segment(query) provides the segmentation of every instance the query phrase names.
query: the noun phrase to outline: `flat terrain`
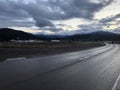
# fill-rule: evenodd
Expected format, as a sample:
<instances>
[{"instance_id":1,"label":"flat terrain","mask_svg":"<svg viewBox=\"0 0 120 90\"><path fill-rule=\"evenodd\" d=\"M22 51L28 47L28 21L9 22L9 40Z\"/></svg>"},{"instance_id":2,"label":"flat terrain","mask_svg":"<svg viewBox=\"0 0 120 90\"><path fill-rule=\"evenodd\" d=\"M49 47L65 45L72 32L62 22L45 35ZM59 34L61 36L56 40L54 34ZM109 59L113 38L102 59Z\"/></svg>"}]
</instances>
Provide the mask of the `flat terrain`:
<instances>
[{"instance_id":1,"label":"flat terrain","mask_svg":"<svg viewBox=\"0 0 120 90\"><path fill-rule=\"evenodd\" d=\"M107 45L102 47L86 50L57 55L48 56L44 57L38 57L21 60L16 60L4 61L0 63L0 90L120 90L120 87L118 87L120 82L120 45L114 45L116 44L112 45Z\"/></svg>"},{"instance_id":2,"label":"flat terrain","mask_svg":"<svg viewBox=\"0 0 120 90\"><path fill-rule=\"evenodd\" d=\"M3 42L5 43L1 43L0 50L0 61L2 61L8 58L14 58L25 57L29 58L30 57L42 56L46 56L51 55L64 53L76 51L83 50L91 48L100 47L98 46L103 46L103 44L101 43L81 42L70 42L54 43L49 43L51 42L43 43L19 43Z\"/></svg>"}]
</instances>

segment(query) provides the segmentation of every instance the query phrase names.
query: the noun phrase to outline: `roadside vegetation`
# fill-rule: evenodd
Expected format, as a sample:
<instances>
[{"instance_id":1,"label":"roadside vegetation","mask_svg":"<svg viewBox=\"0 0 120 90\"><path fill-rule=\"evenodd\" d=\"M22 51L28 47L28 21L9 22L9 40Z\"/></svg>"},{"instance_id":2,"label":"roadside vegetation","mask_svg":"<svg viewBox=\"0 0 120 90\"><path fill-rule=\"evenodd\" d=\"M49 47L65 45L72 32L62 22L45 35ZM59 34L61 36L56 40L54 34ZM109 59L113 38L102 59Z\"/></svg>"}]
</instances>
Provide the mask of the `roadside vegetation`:
<instances>
[{"instance_id":1,"label":"roadside vegetation","mask_svg":"<svg viewBox=\"0 0 120 90\"><path fill-rule=\"evenodd\" d=\"M0 45L0 61L2 61L8 58L26 57L28 58L31 57L42 56L46 56L51 55L64 53L78 51L91 48L102 46L104 45L104 43L98 42L81 42L73 41L75 42L71 41L64 41L62 42L50 42L34 43L27 43L23 42L25 43L19 42L21 43L16 42L18 43L14 42L1 42Z\"/></svg>"}]
</instances>

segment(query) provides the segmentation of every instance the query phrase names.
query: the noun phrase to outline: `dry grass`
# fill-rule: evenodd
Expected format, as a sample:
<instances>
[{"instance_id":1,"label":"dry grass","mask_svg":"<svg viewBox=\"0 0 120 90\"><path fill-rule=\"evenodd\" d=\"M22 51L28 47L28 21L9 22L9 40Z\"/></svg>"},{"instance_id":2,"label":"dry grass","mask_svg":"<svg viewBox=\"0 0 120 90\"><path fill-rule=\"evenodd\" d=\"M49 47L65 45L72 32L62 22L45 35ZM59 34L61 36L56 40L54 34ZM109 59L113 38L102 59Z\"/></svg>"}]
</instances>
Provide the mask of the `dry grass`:
<instances>
[{"instance_id":1,"label":"dry grass","mask_svg":"<svg viewBox=\"0 0 120 90\"><path fill-rule=\"evenodd\" d=\"M105 45L103 43L89 42L69 42L53 43L49 42L43 43L19 43L3 42L5 43L1 43L0 46L0 61L2 61L6 59L7 58L25 57L41 56L50 55L64 53L76 51L87 49L96 47Z\"/></svg>"}]
</instances>

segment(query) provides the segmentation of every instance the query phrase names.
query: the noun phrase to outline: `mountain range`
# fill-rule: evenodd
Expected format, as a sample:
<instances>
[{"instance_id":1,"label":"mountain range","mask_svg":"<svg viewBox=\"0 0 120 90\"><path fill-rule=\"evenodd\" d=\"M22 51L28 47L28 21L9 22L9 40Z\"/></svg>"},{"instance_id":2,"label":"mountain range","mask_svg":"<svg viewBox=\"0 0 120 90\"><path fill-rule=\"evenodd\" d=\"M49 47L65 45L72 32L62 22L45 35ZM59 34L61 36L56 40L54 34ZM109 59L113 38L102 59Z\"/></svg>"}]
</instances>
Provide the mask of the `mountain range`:
<instances>
[{"instance_id":1,"label":"mountain range","mask_svg":"<svg viewBox=\"0 0 120 90\"><path fill-rule=\"evenodd\" d=\"M68 39L75 40L90 41L120 41L120 34L118 34L106 31L98 31L96 32L84 34L78 34L71 36L68 37Z\"/></svg>"},{"instance_id":2,"label":"mountain range","mask_svg":"<svg viewBox=\"0 0 120 90\"><path fill-rule=\"evenodd\" d=\"M88 41L120 41L120 34L113 33L106 31L108 32L104 31L99 31L91 33L83 34L78 34L69 36L57 35L40 35L42 34L38 35L40 34L33 35L35 34L28 33L21 31L16 30L8 28L1 28L0 31L0 41L9 41L14 39L15 40L19 40L17 39L22 40L28 40L32 39L43 40L54 40L52 39L57 40L55 39L60 40L73 40Z\"/></svg>"}]
</instances>

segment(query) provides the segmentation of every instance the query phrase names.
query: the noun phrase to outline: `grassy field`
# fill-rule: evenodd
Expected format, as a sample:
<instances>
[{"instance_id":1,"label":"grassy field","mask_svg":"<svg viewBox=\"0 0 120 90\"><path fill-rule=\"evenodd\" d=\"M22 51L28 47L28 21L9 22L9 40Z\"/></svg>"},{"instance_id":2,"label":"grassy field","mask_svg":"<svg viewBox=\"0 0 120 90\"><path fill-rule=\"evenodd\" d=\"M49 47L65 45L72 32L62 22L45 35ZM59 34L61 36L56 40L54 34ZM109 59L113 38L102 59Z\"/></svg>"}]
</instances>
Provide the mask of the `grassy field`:
<instances>
[{"instance_id":1,"label":"grassy field","mask_svg":"<svg viewBox=\"0 0 120 90\"><path fill-rule=\"evenodd\" d=\"M42 56L46 56L51 55L64 53L77 51L91 48L102 46L104 45L103 43L93 42L66 42L54 43L50 42L38 43L19 43L7 42L3 42L5 43L0 43L0 61L2 61L8 58L26 57L28 58L31 57Z\"/></svg>"}]
</instances>

